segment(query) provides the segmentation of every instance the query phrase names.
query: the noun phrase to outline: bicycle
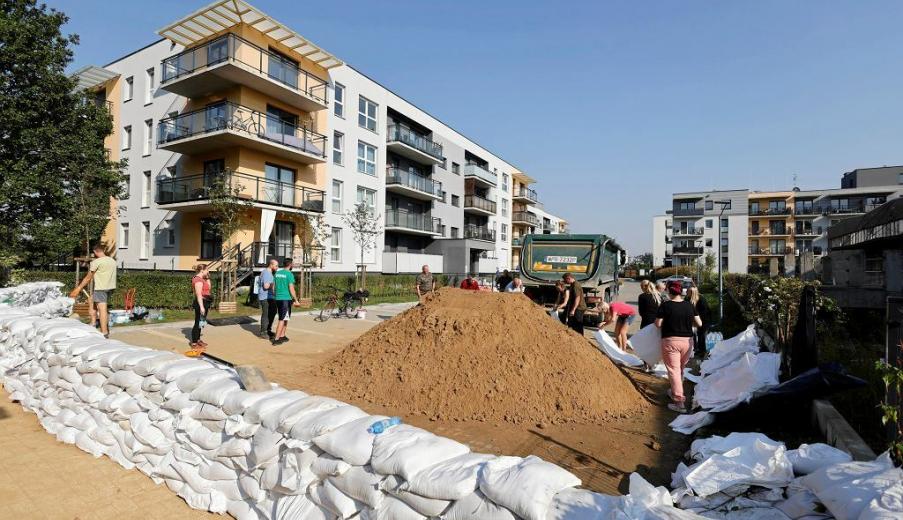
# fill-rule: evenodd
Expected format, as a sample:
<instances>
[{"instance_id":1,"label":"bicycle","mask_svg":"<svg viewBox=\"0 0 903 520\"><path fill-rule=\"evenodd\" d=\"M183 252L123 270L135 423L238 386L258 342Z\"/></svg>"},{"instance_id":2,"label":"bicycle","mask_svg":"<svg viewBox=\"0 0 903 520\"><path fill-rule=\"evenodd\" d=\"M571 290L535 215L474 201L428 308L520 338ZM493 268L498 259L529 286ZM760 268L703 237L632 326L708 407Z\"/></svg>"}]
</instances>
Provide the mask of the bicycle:
<instances>
[{"instance_id":1,"label":"bicycle","mask_svg":"<svg viewBox=\"0 0 903 520\"><path fill-rule=\"evenodd\" d=\"M333 286L326 287L332 290L332 294L328 298L323 307L320 311L318 320L322 322L328 321L334 315L344 315L349 318L356 317L358 311L362 308L364 303L369 296L369 292L365 290L360 290L352 292L346 290L340 298L339 296L339 289Z\"/></svg>"}]
</instances>

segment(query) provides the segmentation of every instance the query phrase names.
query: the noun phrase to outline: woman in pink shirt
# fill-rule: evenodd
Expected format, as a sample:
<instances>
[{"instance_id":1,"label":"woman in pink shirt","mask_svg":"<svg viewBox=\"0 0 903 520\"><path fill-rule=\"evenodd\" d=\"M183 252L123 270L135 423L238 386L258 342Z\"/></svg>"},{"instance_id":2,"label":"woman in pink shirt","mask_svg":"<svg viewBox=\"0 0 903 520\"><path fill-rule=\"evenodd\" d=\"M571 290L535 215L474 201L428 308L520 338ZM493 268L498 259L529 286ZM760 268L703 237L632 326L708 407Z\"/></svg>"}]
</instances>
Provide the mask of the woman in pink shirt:
<instances>
[{"instance_id":1,"label":"woman in pink shirt","mask_svg":"<svg viewBox=\"0 0 903 520\"><path fill-rule=\"evenodd\" d=\"M615 302L607 303L603 302L601 305L601 310L603 314L603 321L599 328L602 328L612 322L616 322L614 332L617 345L623 350L626 349L627 341L627 332L630 325L634 320L637 314L637 310L634 307L622 302Z\"/></svg>"}]
</instances>

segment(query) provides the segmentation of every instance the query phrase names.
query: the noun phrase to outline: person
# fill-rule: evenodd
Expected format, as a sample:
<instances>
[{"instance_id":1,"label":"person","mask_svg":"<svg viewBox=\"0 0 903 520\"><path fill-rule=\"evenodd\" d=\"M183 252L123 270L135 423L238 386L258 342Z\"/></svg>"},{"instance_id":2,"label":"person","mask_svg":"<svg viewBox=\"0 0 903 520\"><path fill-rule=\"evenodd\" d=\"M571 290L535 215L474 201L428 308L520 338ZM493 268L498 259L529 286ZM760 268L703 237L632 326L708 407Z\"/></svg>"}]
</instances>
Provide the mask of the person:
<instances>
[{"instance_id":1,"label":"person","mask_svg":"<svg viewBox=\"0 0 903 520\"><path fill-rule=\"evenodd\" d=\"M295 280L292 272L293 262L292 258L286 258L283 263L283 267L274 274L274 300L276 305L279 320L277 326L275 335L272 341L272 345L277 346L290 340L286 335L287 324L291 313L291 307L300 305L295 290Z\"/></svg>"},{"instance_id":2,"label":"person","mask_svg":"<svg viewBox=\"0 0 903 520\"><path fill-rule=\"evenodd\" d=\"M655 288L659 295L660 302L664 302L669 300L670 298L664 281L659 281L655 283Z\"/></svg>"},{"instance_id":3,"label":"person","mask_svg":"<svg viewBox=\"0 0 903 520\"><path fill-rule=\"evenodd\" d=\"M103 336L109 338L109 317L108 308L113 292L116 288L117 276L117 268L115 260L106 254L105 245L98 242L93 248L94 259L89 263L89 271L82 281L70 292L69 297L75 299L89 283L94 282L92 300L96 307L100 323L100 328ZM92 309L91 319L93 324L95 314Z\"/></svg>"},{"instance_id":4,"label":"person","mask_svg":"<svg viewBox=\"0 0 903 520\"><path fill-rule=\"evenodd\" d=\"M507 287L513 280L508 270L506 268L502 273L496 280L496 287L499 292L504 292Z\"/></svg>"},{"instance_id":5,"label":"person","mask_svg":"<svg viewBox=\"0 0 903 520\"><path fill-rule=\"evenodd\" d=\"M506 286L504 291L507 293L523 293L524 291L523 282L519 276L515 275L511 282Z\"/></svg>"},{"instance_id":6,"label":"person","mask_svg":"<svg viewBox=\"0 0 903 520\"><path fill-rule=\"evenodd\" d=\"M671 300L663 302L659 308L655 325L660 328L662 337L661 344L663 360L666 366L671 386L669 394L672 399L667 408L683 413L687 411L683 389L683 371L691 355L690 339L693 335L693 326L701 326L702 322L693 304L683 299L682 292L682 284L678 281L672 281L667 286Z\"/></svg>"},{"instance_id":7,"label":"person","mask_svg":"<svg viewBox=\"0 0 903 520\"><path fill-rule=\"evenodd\" d=\"M653 324L656 318L658 309L661 303L661 296L654 283L649 280L643 280L640 285L642 293L638 296L638 309L641 320L640 329L648 325Z\"/></svg>"},{"instance_id":8,"label":"person","mask_svg":"<svg viewBox=\"0 0 903 520\"><path fill-rule=\"evenodd\" d=\"M419 298L422 299L427 294L435 291L436 285L435 281L429 269L429 265L423 265L421 273L417 275L415 282L415 289Z\"/></svg>"},{"instance_id":9,"label":"person","mask_svg":"<svg viewBox=\"0 0 903 520\"><path fill-rule=\"evenodd\" d=\"M461 283L460 286L461 289L476 291L479 291L480 287L479 284L473 277L469 272Z\"/></svg>"},{"instance_id":10,"label":"person","mask_svg":"<svg viewBox=\"0 0 903 520\"><path fill-rule=\"evenodd\" d=\"M563 280L569 291L572 297L567 307L567 323L569 327L582 336L584 333L583 320L584 314L587 308L582 288L571 273L567 273L563 275Z\"/></svg>"},{"instance_id":11,"label":"person","mask_svg":"<svg viewBox=\"0 0 903 520\"><path fill-rule=\"evenodd\" d=\"M259 337L267 339L272 339L276 336L272 329L273 323L277 312L275 301L274 274L278 268L278 261L274 258L269 260L268 264L262 271L259 280L258 299L260 304L261 314L260 322Z\"/></svg>"},{"instance_id":12,"label":"person","mask_svg":"<svg viewBox=\"0 0 903 520\"><path fill-rule=\"evenodd\" d=\"M195 268L195 274L191 280L192 291L193 295L194 323L191 332L191 340L190 345L193 350L202 349L208 346L207 343L201 340L201 336L202 322L206 322L206 318L212 303L211 286L208 269L206 264L198 264Z\"/></svg>"},{"instance_id":13,"label":"person","mask_svg":"<svg viewBox=\"0 0 903 520\"><path fill-rule=\"evenodd\" d=\"M701 320L702 324L697 326L694 340L694 353L697 358L703 358L706 353L706 336L711 320L710 310L706 299L702 298L697 287L691 287L687 292L687 298L694 306Z\"/></svg>"},{"instance_id":14,"label":"person","mask_svg":"<svg viewBox=\"0 0 903 520\"><path fill-rule=\"evenodd\" d=\"M599 328L603 328L610 323L615 322L615 328L614 332L617 345L621 350L625 350L627 345L627 333L630 325L634 320L637 314L637 310L632 306L622 302L614 302L608 303L603 301L600 306L603 318Z\"/></svg>"},{"instance_id":15,"label":"person","mask_svg":"<svg viewBox=\"0 0 903 520\"><path fill-rule=\"evenodd\" d=\"M569 289L562 280L558 280L555 285L557 292L556 301L554 305L554 309L557 314L559 319L563 324L567 324L567 307L571 293Z\"/></svg>"}]
</instances>

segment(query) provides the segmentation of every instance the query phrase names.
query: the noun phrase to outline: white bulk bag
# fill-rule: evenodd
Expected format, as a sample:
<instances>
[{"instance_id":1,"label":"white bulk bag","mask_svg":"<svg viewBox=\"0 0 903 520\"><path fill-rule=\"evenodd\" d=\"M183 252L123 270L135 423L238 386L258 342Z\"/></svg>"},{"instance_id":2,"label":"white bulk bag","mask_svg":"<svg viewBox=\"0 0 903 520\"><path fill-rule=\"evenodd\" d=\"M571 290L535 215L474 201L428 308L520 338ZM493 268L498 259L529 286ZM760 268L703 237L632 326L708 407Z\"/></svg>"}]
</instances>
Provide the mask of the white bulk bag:
<instances>
[{"instance_id":1,"label":"white bulk bag","mask_svg":"<svg viewBox=\"0 0 903 520\"><path fill-rule=\"evenodd\" d=\"M479 489L486 497L496 503L505 507L526 520L544 520L549 510L554 495L567 488L579 486L581 482L579 478L558 466L531 455L525 458L515 457L501 457L488 461L481 469L479 475Z\"/></svg>"},{"instance_id":2,"label":"white bulk bag","mask_svg":"<svg viewBox=\"0 0 903 520\"><path fill-rule=\"evenodd\" d=\"M437 436L422 429L402 424L391 428L376 437L371 462L373 469L378 473L386 475L398 475L403 478L408 479L421 470L438 463L469 452L468 447L453 440Z\"/></svg>"},{"instance_id":3,"label":"white bulk bag","mask_svg":"<svg viewBox=\"0 0 903 520\"><path fill-rule=\"evenodd\" d=\"M850 462L852 458L850 454L826 444L820 443L813 444L801 444L796 450L787 450L787 456L793 466L794 473L797 475L805 475L813 472L823 467L835 464Z\"/></svg>"},{"instance_id":4,"label":"white bulk bag","mask_svg":"<svg viewBox=\"0 0 903 520\"><path fill-rule=\"evenodd\" d=\"M459 500L473 493L478 487L478 473L483 465L496 456L486 454L468 453L430 466L415 474L404 484L403 489L419 495L431 498L450 500Z\"/></svg>"},{"instance_id":5,"label":"white bulk bag","mask_svg":"<svg viewBox=\"0 0 903 520\"><path fill-rule=\"evenodd\" d=\"M661 337L661 331L655 324L651 324L644 327L630 337L628 343L639 358L641 358L647 365L651 367L662 362Z\"/></svg>"}]
</instances>

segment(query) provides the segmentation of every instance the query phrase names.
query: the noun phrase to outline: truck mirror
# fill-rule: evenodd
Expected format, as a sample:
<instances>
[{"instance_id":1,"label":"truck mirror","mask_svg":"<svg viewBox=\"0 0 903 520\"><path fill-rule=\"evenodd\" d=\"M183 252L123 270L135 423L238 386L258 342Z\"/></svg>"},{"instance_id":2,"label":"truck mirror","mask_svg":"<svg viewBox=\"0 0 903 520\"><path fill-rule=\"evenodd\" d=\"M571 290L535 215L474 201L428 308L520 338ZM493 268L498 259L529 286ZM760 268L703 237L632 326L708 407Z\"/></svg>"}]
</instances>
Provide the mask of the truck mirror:
<instances>
[{"instance_id":1,"label":"truck mirror","mask_svg":"<svg viewBox=\"0 0 903 520\"><path fill-rule=\"evenodd\" d=\"M622 266L626 265L627 261L627 252L623 250L620 250L618 256L618 266Z\"/></svg>"}]
</instances>

